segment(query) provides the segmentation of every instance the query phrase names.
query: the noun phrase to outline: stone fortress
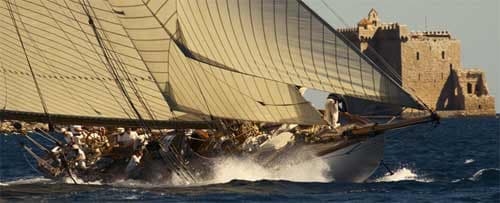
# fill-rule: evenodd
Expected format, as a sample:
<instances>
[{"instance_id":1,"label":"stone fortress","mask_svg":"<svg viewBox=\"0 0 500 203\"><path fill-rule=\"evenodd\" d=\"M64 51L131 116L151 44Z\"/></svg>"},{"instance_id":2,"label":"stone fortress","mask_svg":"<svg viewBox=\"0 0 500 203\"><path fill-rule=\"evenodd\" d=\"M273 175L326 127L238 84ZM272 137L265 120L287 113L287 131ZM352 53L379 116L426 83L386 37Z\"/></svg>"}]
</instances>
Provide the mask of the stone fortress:
<instances>
[{"instance_id":1,"label":"stone fortress","mask_svg":"<svg viewBox=\"0 0 500 203\"><path fill-rule=\"evenodd\" d=\"M495 116L495 98L489 94L484 73L479 69L464 69L461 64L461 48L460 41L456 39L447 31L410 32L408 26L395 23L381 23L377 12L373 8L369 13L367 18L363 18L356 27L337 29L343 34L356 46L367 55L376 63L389 68L387 72L391 72L401 78L401 85L407 89L411 90L431 108L436 110L443 116ZM412 110L405 110L405 112L412 112Z\"/></svg>"}]
</instances>

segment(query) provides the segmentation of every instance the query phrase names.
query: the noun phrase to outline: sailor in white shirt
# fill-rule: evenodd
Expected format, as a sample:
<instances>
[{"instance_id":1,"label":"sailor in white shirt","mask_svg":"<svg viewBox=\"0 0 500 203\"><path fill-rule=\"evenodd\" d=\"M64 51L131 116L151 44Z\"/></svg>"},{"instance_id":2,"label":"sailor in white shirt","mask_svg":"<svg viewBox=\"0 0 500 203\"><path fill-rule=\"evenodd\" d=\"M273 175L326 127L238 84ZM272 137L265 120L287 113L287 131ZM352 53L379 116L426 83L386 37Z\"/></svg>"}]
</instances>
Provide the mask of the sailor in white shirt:
<instances>
[{"instance_id":1,"label":"sailor in white shirt","mask_svg":"<svg viewBox=\"0 0 500 203\"><path fill-rule=\"evenodd\" d=\"M130 159L130 160L126 168L126 173L129 173L137 167L140 163L142 156L143 155L141 150L136 150L134 154Z\"/></svg>"},{"instance_id":2,"label":"sailor in white shirt","mask_svg":"<svg viewBox=\"0 0 500 203\"><path fill-rule=\"evenodd\" d=\"M73 137L73 142L78 145L81 146L86 143L84 143L85 138L85 134L82 129L82 126L78 125L74 125L72 129Z\"/></svg>"},{"instance_id":3,"label":"sailor in white shirt","mask_svg":"<svg viewBox=\"0 0 500 203\"><path fill-rule=\"evenodd\" d=\"M334 129L340 126L339 121L339 101L337 97L335 95L331 94L327 97L327 99L325 105L324 120L328 123L330 127Z\"/></svg>"},{"instance_id":4,"label":"sailor in white shirt","mask_svg":"<svg viewBox=\"0 0 500 203\"><path fill-rule=\"evenodd\" d=\"M138 135L136 131L132 131L129 127L127 130L127 132L121 133L117 136L117 141L120 147L133 147L136 139L137 139ZM119 129L119 133L120 131L122 129Z\"/></svg>"}]
</instances>

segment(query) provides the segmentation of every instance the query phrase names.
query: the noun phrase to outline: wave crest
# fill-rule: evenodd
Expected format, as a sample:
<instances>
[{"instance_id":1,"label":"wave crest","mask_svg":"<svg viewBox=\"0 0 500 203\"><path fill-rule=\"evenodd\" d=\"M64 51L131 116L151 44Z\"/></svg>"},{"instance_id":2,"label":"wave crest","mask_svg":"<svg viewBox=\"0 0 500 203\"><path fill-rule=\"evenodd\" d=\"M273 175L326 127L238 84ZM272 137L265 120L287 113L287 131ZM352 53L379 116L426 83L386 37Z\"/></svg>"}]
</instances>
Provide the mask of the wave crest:
<instances>
[{"instance_id":1,"label":"wave crest","mask_svg":"<svg viewBox=\"0 0 500 203\"><path fill-rule=\"evenodd\" d=\"M492 181L496 182L500 181L500 169L496 168L488 168L486 169L482 169L476 172L473 176L469 178L469 180L477 182L488 181Z\"/></svg>"}]
</instances>

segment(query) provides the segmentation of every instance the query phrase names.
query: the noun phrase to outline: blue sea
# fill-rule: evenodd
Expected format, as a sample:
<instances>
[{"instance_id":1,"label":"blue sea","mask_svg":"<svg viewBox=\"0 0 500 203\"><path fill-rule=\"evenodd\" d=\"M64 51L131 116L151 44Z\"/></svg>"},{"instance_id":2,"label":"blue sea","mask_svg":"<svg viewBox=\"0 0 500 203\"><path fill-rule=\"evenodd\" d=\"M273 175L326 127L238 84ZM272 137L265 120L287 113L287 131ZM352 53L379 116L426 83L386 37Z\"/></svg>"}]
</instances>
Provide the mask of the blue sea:
<instances>
[{"instance_id":1,"label":"blue sea","mask_svg":"<svg viewBox=\"0 0 500 203\"><path fill-rule=\"evenodd\" d=\"M493 118L462 118L458 119L446 119L437 127L428 124L407 128L386 133L385 162L394 173L390 175L384 167L380 167L366 183L304 182L296 182L284 180L259 180L253 181L237 179L225 183L190 186L155 185L130 182L111 184L92 183L83 185L66 184L52 181L44 178L33 169L25 159L25 154L18 145L20 137L11 135L0 135L0 201L53 201L70 202L74 201L93 202L122 201L183 202L500 202L500 120Z\"/></svg>"}]
</instances>

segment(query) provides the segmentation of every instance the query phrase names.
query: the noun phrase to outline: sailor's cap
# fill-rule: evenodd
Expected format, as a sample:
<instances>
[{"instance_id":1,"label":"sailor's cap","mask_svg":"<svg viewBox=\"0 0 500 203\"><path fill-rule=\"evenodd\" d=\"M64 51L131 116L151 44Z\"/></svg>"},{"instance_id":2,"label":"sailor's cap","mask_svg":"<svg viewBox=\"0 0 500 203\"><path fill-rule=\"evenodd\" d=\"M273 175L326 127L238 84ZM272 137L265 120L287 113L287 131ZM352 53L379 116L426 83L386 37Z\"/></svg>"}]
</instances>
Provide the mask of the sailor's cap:
<instances>
[{"instance_id":1,"label":"sailor's cap","mask_svg":"<svg viewBox=\"0 0 500 203\"><path fill-rule=\"evenodd\" d=\"M72 147L74 149L79 149L79 148L78 144L73 144Z\"/></svg>"}]
</instances>

